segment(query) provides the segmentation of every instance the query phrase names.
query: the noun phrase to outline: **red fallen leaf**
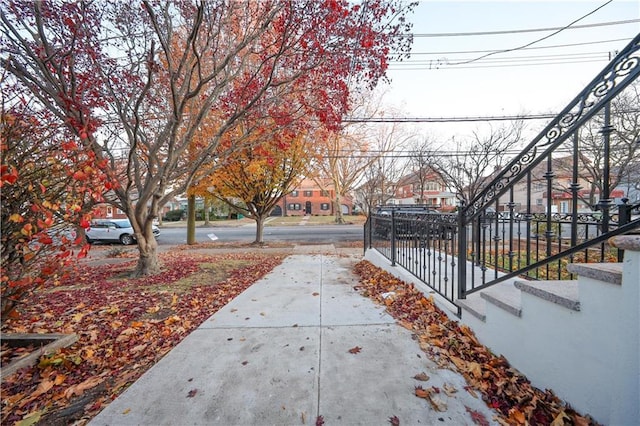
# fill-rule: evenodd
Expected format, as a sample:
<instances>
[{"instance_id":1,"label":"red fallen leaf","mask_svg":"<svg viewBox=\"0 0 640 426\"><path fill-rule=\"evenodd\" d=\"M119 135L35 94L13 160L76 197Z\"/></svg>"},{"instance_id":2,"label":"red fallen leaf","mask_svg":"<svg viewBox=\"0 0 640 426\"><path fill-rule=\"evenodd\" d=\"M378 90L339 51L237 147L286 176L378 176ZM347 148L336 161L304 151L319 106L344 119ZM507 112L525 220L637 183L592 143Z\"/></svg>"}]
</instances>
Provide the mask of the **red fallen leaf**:
<instances>
[{"instance_id":1,"label":"red fallen leaf","mask_svg":"<svg viewBox=\"0 0 640 426\"><path fill-rule=\"evenodd\" d=\"M316 420L316 426L323 426L324 424L324 419L322 415L319 415Z\"/></svg>"},{"instance_id":2,"label":"red fallen leaf","mask_svg":"<svg viewBox=\"0 0 640 426\"><path fill-rule=\"evenodd\" d=\"M198 390L197 389L193 389L189 391L187 395L187 398L191 398L195 396L197 394Z\"/></svg>"},{"instance_id":3,"label":"red fallen leaf","mask_svg":"<svg viewBox=\"0 0 640 426\"><path fill-rule=\"evenodd\" d=\"M398 426L400 425L400 421L398 417L394 415L388 419L390 424L394 426Z\"/></svg>"},{"instance_id":4,"label":"red fallen leaf","mask_svg":"<svg viewBox=\"0 0 640 426\"><path fill-rule=\"evenodd\" d=\"M348 352L352 354L356 354L360 352L362 348L359 347L359 345L348 350Z\"/></svg>"},{"instance_id":5,"label":"red fallen leaf","mask_svg":"<svg viewBox=\"0 0 640 426\"><path fill-rule=\"evenodd\" d=\"M469 412L471 416L472 421L477 425L482 426L489 426L490 424L484 415L484 414L476 410L474 410L466 406L465 407L467 412Z\"/></svg>"}]
</instances>

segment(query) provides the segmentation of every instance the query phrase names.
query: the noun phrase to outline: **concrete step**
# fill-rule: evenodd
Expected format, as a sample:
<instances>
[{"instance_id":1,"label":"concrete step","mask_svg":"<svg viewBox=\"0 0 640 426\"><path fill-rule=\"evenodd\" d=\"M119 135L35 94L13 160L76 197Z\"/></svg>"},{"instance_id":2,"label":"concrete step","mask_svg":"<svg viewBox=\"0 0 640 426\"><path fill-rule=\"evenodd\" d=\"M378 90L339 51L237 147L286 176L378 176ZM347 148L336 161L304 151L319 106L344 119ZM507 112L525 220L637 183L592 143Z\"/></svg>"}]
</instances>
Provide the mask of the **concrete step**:
<instances>
[{"instance_id":1,"label":"concrete step","mask_svg":"<svg viewBox=\"0 0 640 426\"><path fill-rule=\"evenodd\" d=\"M481 296L485 301L494 305L517 317L521 316L521 291L515 287L513 280L510 280L505 282L500 283L480 292Z\"/></svg>"},{"instance_id":2,"label":"concrete step","mask_svg":"<svg viewBox=\"0 0 640 426\"><path fill-rule=\"evenodd\" d=\"M580 306L578 284L577 280L538 281L522 280L517 280L514 285L518 289L522 292L530 294L575 311L580 311Z\"/></svg>"},{"instance_id":3,"label":"concrete step","mask_svg":"<svg viewBox=\"0 0 640 426\"><path fill-rule=\"evenodd\" d=\"M575 263L567 265L567 270L576 275L590 278L607 283L621 285L622 283L622 279L623 263L597 263L581 264Z\"/></svg>"},{"instance_id":4,"label":"concrete step","mask_svg":"<svg viewBox=\"0 0 640 426\"><path fill-rule=\"evenodd\" d=\"M457 302L460 307L465 311L477 318L484 323L486 320L486 303L477 292L473 294L468 295L466 299L458 299Z\"/></svg>"}]
</instances>

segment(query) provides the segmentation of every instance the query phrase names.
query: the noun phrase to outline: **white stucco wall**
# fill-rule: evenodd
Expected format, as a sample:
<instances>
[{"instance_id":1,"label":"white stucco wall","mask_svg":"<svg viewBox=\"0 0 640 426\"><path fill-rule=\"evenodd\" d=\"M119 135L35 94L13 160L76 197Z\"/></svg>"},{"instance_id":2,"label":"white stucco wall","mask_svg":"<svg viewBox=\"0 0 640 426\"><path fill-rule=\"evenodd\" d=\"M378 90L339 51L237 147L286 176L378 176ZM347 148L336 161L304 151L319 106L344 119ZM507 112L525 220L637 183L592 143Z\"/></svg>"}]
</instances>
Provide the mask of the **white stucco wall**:
<instances>
[{"instance_id":1,"label":"white stucco wall","mask_svg":"<svg viewBox=\"0 0 640 426\"><path fill-rule=\"evenodd\" d=\"M463 310L461 322L469 326L481 342L495 353L504 355L514 367L526 375L533 385L541 389L549 388L580 412L590 414L598 422L609 425L640 425L640 252L626 250L622 285L607 283L589 277L578 277L580 311L574 311L528 293L522 293L521 305L522 315L517 317L490 303L486 307L486 320L482 321ZM403 280L414 284L425 293L429 293L429 289L401 266L390 267L390 262L375 250L367 250L365 258ZM435 301L451 317L456 319L454 310L436 296Z\"/></svg>"}]
</instances>

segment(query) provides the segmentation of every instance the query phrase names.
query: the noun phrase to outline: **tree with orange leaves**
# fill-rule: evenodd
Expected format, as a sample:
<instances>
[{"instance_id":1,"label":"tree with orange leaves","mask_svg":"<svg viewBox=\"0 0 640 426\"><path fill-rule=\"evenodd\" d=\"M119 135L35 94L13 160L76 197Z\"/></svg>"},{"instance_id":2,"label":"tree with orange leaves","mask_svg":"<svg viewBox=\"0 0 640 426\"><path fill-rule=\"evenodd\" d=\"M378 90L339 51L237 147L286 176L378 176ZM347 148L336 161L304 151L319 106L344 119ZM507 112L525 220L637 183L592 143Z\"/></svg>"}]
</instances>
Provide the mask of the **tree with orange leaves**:
<instances>
[{"instance_id":1,"label":"tree with orange leaves","mask_svg":"<svg viewBox=\"0 0 640 426\"><path fill-rule=\"evenodd\" d=\"M235 210L256 221L256 235L255 244L263 244L264 221L283 196L291 192L307 170L312 150L308 146L311 139L307 132L298 132L286 131L271 122L271 126L265 126L253 132L253 140L227 158L213 174L199 181L198 186L191 187L190 194L211 196L226 203ZM237 143L232 135L229 135L222 146ZM247 129L243 126L238 126L236 134L240 135L245 133Z\"/></svg>"}]
</instances>

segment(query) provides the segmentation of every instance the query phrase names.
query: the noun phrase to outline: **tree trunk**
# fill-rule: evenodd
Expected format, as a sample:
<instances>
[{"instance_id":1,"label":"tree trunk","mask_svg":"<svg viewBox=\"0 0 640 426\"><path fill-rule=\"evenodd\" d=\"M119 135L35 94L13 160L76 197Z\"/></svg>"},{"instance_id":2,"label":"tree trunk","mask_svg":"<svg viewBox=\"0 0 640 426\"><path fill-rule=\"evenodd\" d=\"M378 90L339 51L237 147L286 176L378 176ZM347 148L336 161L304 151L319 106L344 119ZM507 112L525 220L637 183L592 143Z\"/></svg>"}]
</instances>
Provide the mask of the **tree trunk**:
<instances>
[{"instance_id":1,"label":"tree trunk","mask_svg":"<svg viewBox=\"0 0 640 426\"><path fill-rule=\"evenodd\" d=\"M264 217L260 216L256 216L255 218L256 224L256 239L254 243L257 244L262 244L263 242L264 221Z\"/></svg>"},{"instance_id":2,"label":"tree trunk","mask_svg":"<svg viewBox=\"0 0 640 426\"><path fill-rule=\"evenodd\" d=\"M143 235L136 235L138 245L139 255L137 266L133 272L133 277L137 277L153 275L160 272L160 265L157 250L157 242L153 234L153 229L150 222L143 231Z\"/></svg>"},{"instance_id":3,"label":"tree trunk","mask_svg":"<svg viewBox=\"0 0 640 426\"><path fill-rule=\"evenodd\" d=\"M334 201L335 207L335 222L338 224L345 224L344 219L342 214L341 203L341 199L340 195L336 193L336 197Z\"/></svg>"},{"instance_id":4,"label":"tree trunk","mask_svg":"<svg viewBox=\"0 0 640 426\"><path fill-rule=\"evenodd\" d=\"M195 211L195 195L190 195L188 198L188 209L187 232L187 244L192 245L196 243L195 236L195 216L196 218Z\"/></svg>"},{"instance_id":5,"label":"tree trunk","mask_svg":"<svg viewBox=\"0 0 640 426\"><path fill-rule=\"evenodd\" d=\"M210 199L205 197L204 200L204 226L209 226L211 225L210 220Z\"/></svg>"}]
</instances>

